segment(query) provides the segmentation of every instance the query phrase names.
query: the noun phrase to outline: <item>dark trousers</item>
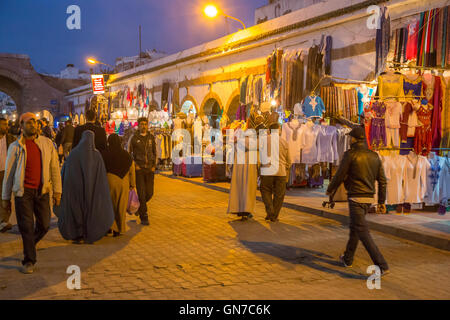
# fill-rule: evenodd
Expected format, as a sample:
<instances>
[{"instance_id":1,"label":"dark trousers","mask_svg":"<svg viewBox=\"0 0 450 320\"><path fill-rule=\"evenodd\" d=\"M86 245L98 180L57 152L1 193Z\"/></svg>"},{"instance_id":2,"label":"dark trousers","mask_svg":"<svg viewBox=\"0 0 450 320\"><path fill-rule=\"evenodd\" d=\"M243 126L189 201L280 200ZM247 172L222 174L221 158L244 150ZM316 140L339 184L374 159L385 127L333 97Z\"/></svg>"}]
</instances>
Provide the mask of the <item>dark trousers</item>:
<instances>
[{"instance_id":1,"label":"dark trousers","mask_svg":"<svg viewBox=\"0 0 450 320\"><path fill-rule=\"evenodd\" d=\"M267 216L272 219L276 219L277 218L282 207L285 195L286 189L286 176L261 176L260 190L263 201L265 205Z\"/></svg>"},{"instance_id":2,"label":"dark trousers","mask_svg":"<svg viewBox=\"0 0 450 320\"><path fill-rule=\"evenodd\" d=\"M51 210L50 212L49 193L39 196L39 190L26 188L25 187L23 197L15 197L15 208L19 230L22 236L24 256L23 264L30 262L34 264L36 263L36 245L45 235L49 229Z\"/></svg>"},{"instance_id":3,"label":"dark trousers","mask_svg":"<svg viewBox=\"0 0 450 320\"><path fill-rule=\"evenodd\" d=\"M353 261L354 255L357 248L358 242L360 239L369 254L374 264L378 266L383 270L387 270L389 268L387 263L370 235L367 222L365 216L371 204L359 203L349 200L350 224L350 237L348 241L344 257L346 264L351 265Z\"/></svg>"},{"instance_id":4,"label":"dark trousers","mask_svg":"<svg viewBox=\"0 0 450 320\"><path fill-rule=\"evenodd\" d=\"M140 169L136 171L136 184L138 196L140 204L138 211L141 221L148 221L147 206L147 202L152 198L154 190L154 172L148 169Z\"/></svg>"}]
</instances>

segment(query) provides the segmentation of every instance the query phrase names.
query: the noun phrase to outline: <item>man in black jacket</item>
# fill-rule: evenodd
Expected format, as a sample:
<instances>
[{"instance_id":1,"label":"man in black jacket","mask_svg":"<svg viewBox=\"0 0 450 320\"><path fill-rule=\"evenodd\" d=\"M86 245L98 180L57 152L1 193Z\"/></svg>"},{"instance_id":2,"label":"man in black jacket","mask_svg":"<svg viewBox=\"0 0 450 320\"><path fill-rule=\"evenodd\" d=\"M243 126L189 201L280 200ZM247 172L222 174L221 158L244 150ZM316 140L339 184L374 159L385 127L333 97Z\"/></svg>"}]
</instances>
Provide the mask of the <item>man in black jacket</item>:
<instances>
[{"instance_id":1,"label":"man in black jacket","mask_svg":"<svg viewBox=\"0 0 450 320\"><path fill-rule=\"evenodd\" d=\"M60 143L62 145L63 149L64 158L66 159L68 156L72 148L73 144L75 128L73 127L71 118L65 122L65 125L62 132L62 137Z\"/></svg>"},{"instance_id":2,"label":"man in black jacket","mask_svg":"<svg viewBox=\"0 0 450 320\"><path fill-rule=\"evenodd\" d=\"M378 181L378 203L380 208L385 211L386 189L386 179L382 163L378 155L374 152L368 149L365 137L365 132L361 125L353 128L349 134L352 138L352 142L351 149L346 152L336 174L331 181L327 190L327 194L332 196L343 181L347 191L350 216L350 237L344 254L340 256L341 262L347 267L351 267L359 239L368 252L374 264L378 266L381 271L381 275L386 275L389 271L389 267L383 256L374 242L369 232L367 223L365 216L374 200L375 188L375 181Z\"/></svg>"},{"instance_id":3,"label":"man in black jacket","mask_svg":"<svg viewBox=\"0 0 450 320\"><path fill-rule=\"evenodd\" d=\"M135 162L136 172L136 184L140 206L138 212L142 225L149 225L147 209L147 202L152 198L154 189L154 174L156 167L156 147L155 138L148 130L148 122L147 118L142 117L138 119L138 130L130 139L128 143L128 150L130 154Z\"/></svg>"},{"instance_id":4,"label":"man in black jacket","mask_svg":"<svg viewBox=\"0 0 450 320\"><path fill-rule=\"evenodd\" d=\"M107 141L105 129L95 124L96 120L96 113L92 110L87 110L86 113L86 124L76 127L74 131L74 135L73 140L72 149L75 148L80 141L82 136L82 133L86 130L90 130L94 132L95 136L95 146L97 150L102 151L106 149Z\"/></svg>"}]
</instances>

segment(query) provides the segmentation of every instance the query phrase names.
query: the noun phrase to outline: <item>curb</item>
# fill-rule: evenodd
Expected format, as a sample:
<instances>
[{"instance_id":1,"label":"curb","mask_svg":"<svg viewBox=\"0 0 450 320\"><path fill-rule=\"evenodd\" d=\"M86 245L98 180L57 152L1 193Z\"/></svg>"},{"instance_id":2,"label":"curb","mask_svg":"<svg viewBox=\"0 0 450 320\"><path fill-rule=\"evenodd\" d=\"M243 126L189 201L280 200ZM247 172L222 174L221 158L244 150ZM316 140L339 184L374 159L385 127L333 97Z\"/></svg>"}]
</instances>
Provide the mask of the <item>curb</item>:
<instances>
[{"instance_id":1,"label":"curb","mask_svg":"<svg viewBox=\"0 0 450 320\"><path fill-rule=\"evenodd\" d=\"M367 221L370 229L376 231L397 237L407 240L412 241L433 247L439 249L450 251L450 240L443 238L397 227L383 224L371 221ZM283 207L330 219L337 221L345 225L349 225L349 217L326 210L324 210L308 207L295 204L284 202ZM172 179L176 179L224 193L229 193L229 189L200 182L191 180L187 178L164 173L158 173L161 175ZM262 201L262 197L258 196L255 198L259 201Z\"/></svg>"}]
</instances>

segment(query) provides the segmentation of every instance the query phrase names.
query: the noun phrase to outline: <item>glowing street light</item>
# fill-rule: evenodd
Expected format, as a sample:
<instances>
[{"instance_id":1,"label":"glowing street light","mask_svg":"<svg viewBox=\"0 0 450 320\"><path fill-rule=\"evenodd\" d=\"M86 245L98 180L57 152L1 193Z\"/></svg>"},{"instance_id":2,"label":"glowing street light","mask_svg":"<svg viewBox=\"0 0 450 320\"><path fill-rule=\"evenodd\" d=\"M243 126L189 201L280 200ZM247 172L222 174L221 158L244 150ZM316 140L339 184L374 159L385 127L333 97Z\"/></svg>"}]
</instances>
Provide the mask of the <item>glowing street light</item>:
<instances>
[{"instance_id":1,"label":"glowing street light","mask_svg":"<svg viewBox=\"0 0 450 320\"><path fill-rule=\"evenodd\" d=\"M217 8L213 5L207 5L204 10L205 15L211 18L213 18L217 16L218 12Z\"/></svg>"},{"instance_id":2,"label":"glowing street light","mask_svg":"<svg viewBox=\"0 0 450 320\"><path fill-rule=\"evenodd\" d=\"M93 58L88 58L87 61L90 64L102 64L110 67L114 69L114 67L113 66L99 61Z\"/></svg>"},{"instance_id":3,"label":"glowing street light","mask_svg":"<svg viewBox=\"0 0 450 320\"><path fill-rule=\"evenodd\" d=\"M230 16L226 14L215 6L211 4L208 4L204 9L204 11L205 15L211 18L215 18L217 15L221 15L234 20L237 21L242 24L244 30L245 28L246 30L246 24L245 26L244 22L237 18Z\"/></svg>"}]
</instances>

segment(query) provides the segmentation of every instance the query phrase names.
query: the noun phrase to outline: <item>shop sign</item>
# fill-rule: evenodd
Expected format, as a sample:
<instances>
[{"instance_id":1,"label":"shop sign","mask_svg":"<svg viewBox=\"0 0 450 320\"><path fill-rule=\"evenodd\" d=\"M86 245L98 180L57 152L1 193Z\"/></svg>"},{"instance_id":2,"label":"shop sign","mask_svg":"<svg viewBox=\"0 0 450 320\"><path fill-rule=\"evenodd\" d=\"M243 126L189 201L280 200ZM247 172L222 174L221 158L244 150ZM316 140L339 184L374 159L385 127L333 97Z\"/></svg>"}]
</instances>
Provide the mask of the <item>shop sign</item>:
<instances>
[{"instance_id":1,"label":"shop sign","mask_svg":"<svg viewBox=\"0 0 450 320\"><path fill-rule=\"evenodd\" d=\"M92 83L93 94L101 94L105 93L104 80L103 75L91 75Z\"/></svg>"}]
</instances>

